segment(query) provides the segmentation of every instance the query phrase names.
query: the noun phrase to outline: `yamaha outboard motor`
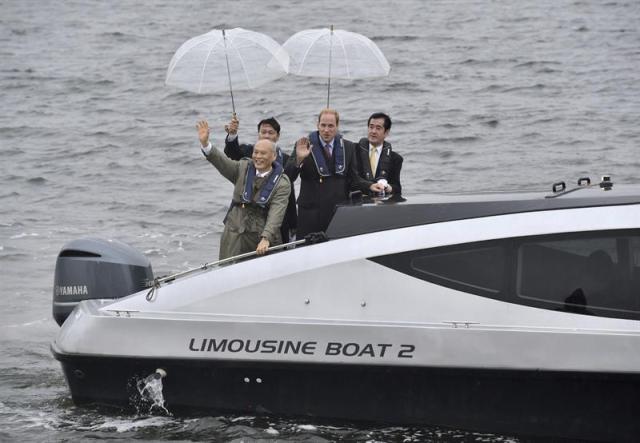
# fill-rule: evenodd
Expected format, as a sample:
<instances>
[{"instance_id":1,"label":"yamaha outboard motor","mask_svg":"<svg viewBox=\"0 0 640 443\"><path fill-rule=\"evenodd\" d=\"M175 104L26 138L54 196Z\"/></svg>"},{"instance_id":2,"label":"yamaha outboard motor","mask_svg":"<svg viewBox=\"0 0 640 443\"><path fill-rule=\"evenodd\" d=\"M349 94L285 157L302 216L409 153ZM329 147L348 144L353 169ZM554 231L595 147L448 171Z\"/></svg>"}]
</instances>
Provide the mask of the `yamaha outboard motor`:
<instances>
[{"instance_id":1,"label":"yamaha outboard motor","mask_svg":"<svg viewBox=\"0 0 640 443\"><path fill-rule=\"evenodd\" d=\"M95 238L87 238L72 241L66 244L58 255L55 271L53 295L53 317L60 326L78 303L83 300L90 299L114 299L123 297L147 288L153 280L153 274L150 262L145 256L124 243L114 240L107 240Z\"/></svg>"}]
</instances>

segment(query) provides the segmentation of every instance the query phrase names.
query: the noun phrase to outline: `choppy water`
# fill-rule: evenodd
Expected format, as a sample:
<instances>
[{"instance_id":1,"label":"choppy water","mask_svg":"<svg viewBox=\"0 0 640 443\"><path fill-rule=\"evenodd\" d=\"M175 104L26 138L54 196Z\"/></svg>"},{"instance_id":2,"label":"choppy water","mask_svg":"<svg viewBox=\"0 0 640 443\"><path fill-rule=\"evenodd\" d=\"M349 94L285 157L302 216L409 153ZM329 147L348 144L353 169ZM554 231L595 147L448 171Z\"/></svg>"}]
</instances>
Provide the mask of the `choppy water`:
<instances>
[{"instance_id":1,"label":"choppy water","mask_svg":"<svg viewBox=\"0 0 640 443\"><path fill-rule=\"evenodd\" d=\"M367 35L379 45L393 67L389 78L332 82L332 105L342 112L342 132L352 140L364 135L368 114L381 110L390 113L394 122L389 141L404 155L403 186L408 197L416 193L510 189L549 189L554 181L611 173L615 182L638 182L640 127L640 3L636 1L439 1L401 0L385 2L327 0L322 2L237 0L231 1L66 1L8 0L0 3L0 264L2 270L0 328L0 440L39 441L112 438L153 440L416 441L456 441L519 440L508 436L485 436L458 430L350 426L247 417L209 417L177 418L144 414L130 416L114 411L74 407L59 367L50 355L49 344L58 329L50 315L51 288L56 255L66 241L90 235L118 238L147 254L158 276L216 259L222 218L232 188L200 157L194 126L196 119L209 118L218 144L232 108L227 94L200 96L164 87L164 76L173 52L188 38L215 28L241 27L267 33L281 43L298 30L331 25ZM325 80L287 77L255 91L235 91L242 140L252 141L257 120L274 114L283 126L281 142L288 146L312 127L326 96Z\"/></svg>"}]
</instances>

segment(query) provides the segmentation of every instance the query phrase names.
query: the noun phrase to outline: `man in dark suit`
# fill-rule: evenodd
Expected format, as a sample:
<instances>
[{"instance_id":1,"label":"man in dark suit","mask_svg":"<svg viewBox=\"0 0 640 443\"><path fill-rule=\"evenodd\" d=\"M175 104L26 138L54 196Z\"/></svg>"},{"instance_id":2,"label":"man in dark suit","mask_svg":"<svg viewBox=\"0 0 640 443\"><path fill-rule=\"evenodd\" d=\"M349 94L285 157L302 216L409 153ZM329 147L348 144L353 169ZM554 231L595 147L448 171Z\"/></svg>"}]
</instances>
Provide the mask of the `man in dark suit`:
<instances>
[{"instance_id":1,"label":"man in dark suit","mask_svg":"<svg viewBox=\"0 0 640 443\"><path fill-rule=\"evenodd\" d=\"M400 195L402 190L400 179L400 172L402 167L403 159L399 154L392 150L391 144L385 140L389 133L392 123L390 118L387 114L381 113L373 113L368 120L368 137L360 139L356 149L356 162L359 176L371 184L376 182L384 187L384 194L391 194Z\"/></svg>"},{"instance_id":2,"label":"man in dark suit","mask_svg":"<svg viewBox=\"0 0 640 443\"><path fill-rule=\"evenodd\" d=\"M243 158L251 158L253 153L254 145L250 144L240 144L238 138L239 121L236 115L234 114L229 124L224 127L227 133L225 144L224 152L228 158L238 161ZM288 162L289 155L285 154L277 144L280 134L280 126L278 122L274 117L261 120L258 124L258 140L266 139L271 141L276 144L276 161L283 166ZM281 228L281 234L283 243L288 243L291 239L291 234L295 233L297 225L297 219L295 195L292 181L289 202Z\"/></svg>"},{"instance_id":3,"label":"man in dark suit","mask_svg":"<svg viewBox=\"0 0 640 443\"><path fill-rule=\"evenodd\" d=\"M339 125L339 113L332 109L323 109L318 116L317 130L298 140L285 168L285 172L293 183L299 175L301 179L300 192L298 199L298 220L297 237L302 238L311 232L326 231L333 216L337 204L347 201L350 189L356 189L362 192L380 192L383 188L380 184L367 182L358 175L355 162L355 147L353 143L344 139L338 131Z\"/></svg>"}]
</instances>

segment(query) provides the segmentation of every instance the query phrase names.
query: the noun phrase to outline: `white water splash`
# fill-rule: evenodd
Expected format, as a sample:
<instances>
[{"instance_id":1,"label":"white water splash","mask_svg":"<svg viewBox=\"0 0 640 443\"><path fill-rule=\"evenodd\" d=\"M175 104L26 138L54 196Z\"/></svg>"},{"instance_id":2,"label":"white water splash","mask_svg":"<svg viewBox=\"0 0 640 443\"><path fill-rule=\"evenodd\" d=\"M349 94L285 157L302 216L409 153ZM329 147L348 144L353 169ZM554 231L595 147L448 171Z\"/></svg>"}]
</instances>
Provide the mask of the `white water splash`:
<instances>
[{"instance_id":1,"label":"white water splash","mask_svg":"<svg viewBox=\"0 0 640 443\"><path fill-rule=\"evenodd\" d=\"M10 237L10 239L18 239L26 237L37 237L40 235L37 233L22 233Z\"/></svg>"},{"instance_id":2,"label":"white water splash","mask_svg":"<svg viewBox=\"0 0 640 443\"><path fill-rule=\"evenodd\" d=\"M116 432L121 433L142 428L155 427L160 427L166 425L170 419L163 417L149 417L139 420L111 420L95 426L91 427L92 430L106 430L115 429Z\"/></svg>"},{"instance_id":3,"label":"white water splash","mask_svg":"<svg viewBox=\"0 0 640 443\"><path fill-rule=\"evenodd\" d=\"M308 425L298 425L297 427L302 430L309 431L316 431L317 429L317 427L312 425L306 424Z\"/></svg>"},{"instance_id":4,"label":"white water splash","mask_svg":"<svg viewBox=\"0 0 640 443\"><path fill-rule=\"evenodd\" d=\"M137 382L137 388L140 395L143 400L150 402L151 406L148 412L152 412L154 408L158 408L164 411L167 415L171 415L165 406L165 402L162 391L163 387L162 380L167 374L165 370L158 368L156 371L145 378Z\"/></svg>"}]
</instances>

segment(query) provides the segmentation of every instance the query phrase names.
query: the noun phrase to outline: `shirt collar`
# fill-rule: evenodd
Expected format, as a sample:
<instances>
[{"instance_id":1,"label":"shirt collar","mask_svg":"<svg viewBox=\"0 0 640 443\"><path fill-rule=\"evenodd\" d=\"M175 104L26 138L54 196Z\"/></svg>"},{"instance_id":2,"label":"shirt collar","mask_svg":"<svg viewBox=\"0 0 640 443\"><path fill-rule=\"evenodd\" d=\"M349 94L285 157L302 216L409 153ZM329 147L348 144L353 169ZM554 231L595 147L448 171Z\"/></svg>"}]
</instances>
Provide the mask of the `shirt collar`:
<instances>
[{"instance_id":1,"label":"shirt collar","mask_svg":"<svg viewBox=\"0 0 640 443\"><path fill-rule=\"evenodd\" d=\"M334 138L329 141L330 142L325 142L324 140L320 139L323 147L327 145L328 144L330 145L332 149L333 149L335 138Z\"/></svg>"},{"instance_id":2,"label":"shirt collar","mask_svg":"<svg viewBox=\"0 0 640 443\"><path fill-rule=\"evenodd\" d=\"M256 168L256 177L265 177L270 174L273 168L270 168L269 170L262 173L260 173Z\"/></svg>"}]
</instances>

